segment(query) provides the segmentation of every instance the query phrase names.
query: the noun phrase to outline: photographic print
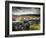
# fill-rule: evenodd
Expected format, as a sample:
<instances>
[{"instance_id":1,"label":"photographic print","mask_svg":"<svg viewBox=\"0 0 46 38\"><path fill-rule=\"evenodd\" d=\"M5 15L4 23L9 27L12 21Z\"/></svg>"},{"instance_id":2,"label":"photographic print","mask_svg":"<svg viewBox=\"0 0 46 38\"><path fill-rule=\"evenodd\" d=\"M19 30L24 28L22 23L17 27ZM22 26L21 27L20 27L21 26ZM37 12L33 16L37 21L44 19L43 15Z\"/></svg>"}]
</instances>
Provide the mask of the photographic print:
<instances>
[{"instance_id":1,"label":"photographic print","mask_svg":"<svg viewBox=\"0 0 46 38\"><path fill-rule=\"evenodd\" d=\"M43 12L44 12L44 3L35 3L35 4L34 3L27 3L27 2L11 2L11 1L9 2L7 1L7 3L8 5L5 6L7 7L6 12L8 10L7 14L9 15L9 17L7 16L9 18L9 20L8 19L7 20L10 21L8 22L9 26L7 27L7 31L9 31L6 33L7 36L27 36L27 35L43 35L44 34L44 13ZM9 6L9 7L6 6ZM8 8L10 8L8 9ZM9 12L9 14L8 13ZM9 29L9 30L8 30Z\"/></svg>"},{"instance_id":2,"label":"photographic print","mask_svg":"<svg viewBox=\"0 0 46 38\"><path fill-rule=\"evenodd\" d=\"M26 31L35 30L40 30L40 8L27 7L12 7L12 31L23 31L26 30L24 31L28 30Z\"/></svg>"}]
</instances>

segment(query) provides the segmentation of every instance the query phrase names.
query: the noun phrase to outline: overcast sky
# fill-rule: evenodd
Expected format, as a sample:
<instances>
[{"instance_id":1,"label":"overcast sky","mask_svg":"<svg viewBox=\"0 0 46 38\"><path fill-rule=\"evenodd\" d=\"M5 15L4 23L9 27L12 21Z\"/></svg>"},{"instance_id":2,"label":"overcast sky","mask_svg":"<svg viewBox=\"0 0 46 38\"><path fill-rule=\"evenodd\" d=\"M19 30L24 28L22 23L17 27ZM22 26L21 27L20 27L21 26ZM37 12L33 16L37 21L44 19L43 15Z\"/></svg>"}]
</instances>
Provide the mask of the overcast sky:
<instances>
[{"instance_id":1,"label":"overcast sky","mask_svg":"<svg viewBox=\"0 0 46 38\"><path fill-rule=\"evenodd\" d=\"M29 14L40 14L40 8L28 7L12 7L12 14L18 15Z\"/></svg>"}]
</instances>

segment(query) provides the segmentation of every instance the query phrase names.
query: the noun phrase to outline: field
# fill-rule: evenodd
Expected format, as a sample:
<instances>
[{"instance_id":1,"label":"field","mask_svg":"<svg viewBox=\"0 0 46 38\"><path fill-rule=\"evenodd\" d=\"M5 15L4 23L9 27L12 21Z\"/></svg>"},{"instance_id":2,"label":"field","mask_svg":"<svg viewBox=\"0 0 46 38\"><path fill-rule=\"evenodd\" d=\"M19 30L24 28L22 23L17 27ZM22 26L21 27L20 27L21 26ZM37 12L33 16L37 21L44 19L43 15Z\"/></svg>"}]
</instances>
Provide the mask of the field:
<instances>
[{"instance_id":1,"label":"field","mask_svg":"<svg viewBox=\"0 0 46 38\"><path fill-rule=\"evenodd\" d=\"M30 16L18 16L14 17L12 24L13 28L12 26L13 30L12 28L13 31L17 31L30 30L40 30L40 21L39 16L32 16L34 17ZM15 18L16 18L16 19L15 20Z\"/></svg>"}]
</instances>

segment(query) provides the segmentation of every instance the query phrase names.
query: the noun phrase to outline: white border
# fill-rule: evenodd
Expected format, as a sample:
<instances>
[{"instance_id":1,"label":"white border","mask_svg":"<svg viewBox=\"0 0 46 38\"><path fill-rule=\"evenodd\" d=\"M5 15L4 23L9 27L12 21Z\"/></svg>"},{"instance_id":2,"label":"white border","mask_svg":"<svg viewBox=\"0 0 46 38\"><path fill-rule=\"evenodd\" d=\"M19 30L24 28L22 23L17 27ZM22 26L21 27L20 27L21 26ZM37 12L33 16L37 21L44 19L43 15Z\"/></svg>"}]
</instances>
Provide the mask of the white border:
<instances>
[{"instance_id":1,"label":"white border","mask_svg":"<svg viewBox=\"0 0 46 38\"><path fill-rule=\"evenodd\" d=\"M41 5L33 5L29 4L31 5L26 4L28 5L24 4L9 4L9 33L10 35L19 34L28 34L39 33L43 33L43 6ZM21 7L35 7L40 8L40 30L28 31L12 31L12 6Z\"/></svg>"}]
</instances>

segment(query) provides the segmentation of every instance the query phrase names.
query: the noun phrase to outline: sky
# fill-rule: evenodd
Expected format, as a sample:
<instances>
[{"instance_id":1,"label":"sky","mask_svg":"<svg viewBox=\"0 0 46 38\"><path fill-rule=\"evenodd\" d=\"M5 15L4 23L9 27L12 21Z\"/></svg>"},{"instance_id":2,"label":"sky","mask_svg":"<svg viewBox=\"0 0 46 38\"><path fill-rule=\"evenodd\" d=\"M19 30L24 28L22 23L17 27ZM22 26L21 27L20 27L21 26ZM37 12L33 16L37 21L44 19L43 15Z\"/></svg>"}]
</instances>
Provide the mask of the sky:
<instances>
[{"instance_id":1,"label":"sky","mask_svg":"<svg viewBox=\"0 0 46 38\"><path fill-rule=\"evenodd\" d=\"M40 14L40 8L30 7L12 7L12 14L15 15L19 15L30 14Z\"/></svg>"}]
</instances>

